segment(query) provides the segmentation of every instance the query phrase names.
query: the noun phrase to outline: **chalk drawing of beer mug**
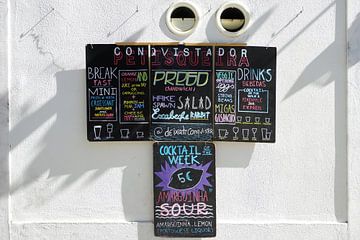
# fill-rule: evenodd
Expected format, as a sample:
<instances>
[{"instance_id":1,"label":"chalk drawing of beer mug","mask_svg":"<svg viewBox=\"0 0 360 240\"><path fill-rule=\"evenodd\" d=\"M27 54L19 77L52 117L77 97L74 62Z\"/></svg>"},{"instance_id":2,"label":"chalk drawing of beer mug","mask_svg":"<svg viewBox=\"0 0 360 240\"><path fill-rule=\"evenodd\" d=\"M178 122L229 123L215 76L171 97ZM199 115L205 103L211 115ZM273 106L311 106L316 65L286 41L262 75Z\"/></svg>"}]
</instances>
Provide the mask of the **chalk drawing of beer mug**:
<instances>
[{"instance_id":1,"label":"chalk drawing of beer mug","mask_svg":"<svg viewBox=\"0 0 360 240\"><path fill-rule=\"evenodd\" d=\"M227 130L228 129L218 129L219 139L223 140L226 139L229 133Z\"/></svg>"},{"instance_id":2,"label":"chalk drawing of beer mug","mask_svg":"<svg viewBox=\"0 0 360 240\"><path fill-rule=\"evenodd\" d=\"M122 139L128 139L129 138L130 130L128 129L120 129L121 140Z\"/></svg>"},{"instance_id":3,"label":"chalk drawing of beer mug","mask_svg":"<svg viewBox=\"0 0 360 240\"><path fill-rule=\"evenodd\" d=\"M271 137L272 131L270 131L266 128L262 128L261 130L262 134L262 140L266 141L270 141L271 139Z\"/></svg>"},{"instance_id":4,"label":"chalk drawing of beer mug","mask_svg":"<svg viewBox=\"0 0 360 240\"><path fill-rule=\"evenodd\" d=\"M94 127L94 133L95 137L94 140L101 140L101 136L100 138L102 126L101 125L97 125L95 126Z\"/></svg>"},{"instance_id":5,"label":"chalk drawing of beer mug","mask_svg":"<svg viewBox=\"0 0 360 240\"><path fill-rule=\"evenodd\" d=\"M249 140L249 129L242 129L242 134L243 140Z\"/></svg>"}]
</instances>

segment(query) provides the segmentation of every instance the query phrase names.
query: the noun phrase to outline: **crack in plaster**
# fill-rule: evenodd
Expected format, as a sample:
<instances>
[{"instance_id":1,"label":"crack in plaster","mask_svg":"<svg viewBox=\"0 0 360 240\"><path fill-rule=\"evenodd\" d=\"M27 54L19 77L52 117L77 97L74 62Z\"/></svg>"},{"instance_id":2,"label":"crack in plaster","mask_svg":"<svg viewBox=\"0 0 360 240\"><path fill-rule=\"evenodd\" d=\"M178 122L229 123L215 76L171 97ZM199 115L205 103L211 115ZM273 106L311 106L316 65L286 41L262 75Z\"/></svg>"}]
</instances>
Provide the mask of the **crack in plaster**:
<instances>
[{"instance_id":1,"label":"crack in plaster","mask_svg":"<svg viewBox=\"0 0 360 240\"><path fill-rule=\"evenodd\" d=\"M54 54L50 51L45 51L43 47L40 46L40 34L30 33L29 35L33 40L34 44L35 42L35 47L36 47L40 55L46 56L46 55L50 56L53 67L54 66L62 71L66 69L65 68L56 63L55 60Z\"/></svg>"}]
</instances>

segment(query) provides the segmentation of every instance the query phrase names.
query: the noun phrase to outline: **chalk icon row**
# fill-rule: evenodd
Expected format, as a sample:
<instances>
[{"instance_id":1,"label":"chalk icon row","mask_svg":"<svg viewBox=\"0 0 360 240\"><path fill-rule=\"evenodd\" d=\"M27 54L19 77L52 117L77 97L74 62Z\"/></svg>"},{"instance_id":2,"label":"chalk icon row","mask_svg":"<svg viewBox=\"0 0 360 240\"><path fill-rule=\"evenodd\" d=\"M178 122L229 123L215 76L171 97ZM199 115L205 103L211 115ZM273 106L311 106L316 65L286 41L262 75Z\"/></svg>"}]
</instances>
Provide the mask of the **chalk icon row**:
<instances>
[{"instance_id":1,"label":"chalk icon row","mask_svg":"<svg viewBox=\"0 0 360 240\"><path fill-rule=\"evenodd\" d=\"M258 141L257 132L259 128L245 128L241 129L241 134L239 127L236 126L232 128L233 136L232 140L239 140L239 134L241 139L245 141ZM101 136L102 136L102 125L96 125L93 127L94 131L94 140L103 140ZM261 128L261 140L266 141L270 141L272 132L266 128ZM109 123L106 126L106 132L107 134L104 139L109 140L114 138L112 134L113 132L113 124ZM228 139L229 132L228 129L218 129L218 136L220 140ZM122 128L120 131L120 138L125 140L130 138L130 129ZM144 139L144 131L136 131L136 139Z\"/></svg>"},{"instance_id":2,"label":"chalk icon row","mask_svg":"<svg viewBox=\"0 0 360 240\"><path fill-rule=\"evenodd\" d=\"M239 127L236 126L232 128L232 140L236 141L240 139L244 141L259 141L260 139L264 141L270 141L271 137L272 131L266 128L260 128L262 129L254 128L245 128L241 129L241 133ZM228 129L218 129L218 136L220 140L224 140L228 139L228 134L229 136L230 132ZM260 137L256 135L259 129L261 133Z\"/></svg>"},{"instance_id":3,"label":"chalk icon row","mask_svg":"<svg viewBox=\"0 0 360 240\"><path fill-rule=\"evenodd\" d=\"M93 127L94 135L94 140L103 140L102 135L102 130L103 126L101 125L96 125ZM104 139L109 140L113 139L113 131L114 127L113 124L109 123L107 124L106 125L106 133L107 133ZM126 139L130 139L130 129L126 128L122 128L119 130L120 134L120 138L126 140ZM145 135L146 134L142 131L136 131L136 138L139 139L144 139Z\"/></svg>"},{"instance_id":4,"label":"chalk icon row","mask_svg":"<svg viewBox=\"0 0 360 240\"><path fill-rule=\"evenodd\" d=\"M243 122L247 123L250 123L252 119L251 116L245 116L243 119L243 116L237 116L236 118L236 122L241 123L242 123L244 119L245 121ZM262 123L267 124L271 124L271 119L270 117L266 117L265 119L264 117L264 122ZM254 122L260 124L261 122L261 117L254 117Z\"/></svg>"}]
</instances>

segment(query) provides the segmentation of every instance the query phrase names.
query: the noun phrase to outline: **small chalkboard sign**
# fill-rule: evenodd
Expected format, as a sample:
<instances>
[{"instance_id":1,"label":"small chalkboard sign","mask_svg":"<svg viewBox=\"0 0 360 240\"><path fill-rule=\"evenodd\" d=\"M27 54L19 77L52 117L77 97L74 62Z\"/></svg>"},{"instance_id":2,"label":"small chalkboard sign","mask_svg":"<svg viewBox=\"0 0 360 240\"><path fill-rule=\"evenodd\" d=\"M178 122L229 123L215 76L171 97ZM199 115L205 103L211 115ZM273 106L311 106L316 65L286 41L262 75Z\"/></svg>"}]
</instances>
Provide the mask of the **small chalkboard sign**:
<instances>
[{"instance_id":1,"label":"small chalkboard sign","mask_svg":"<svg viewBox=\"0 0 360 240\"><path fill-rule=\"evenodd\" d=\"M215 91L214 98L214 140L227 141L260 142L275 142L275 131L276 83L276 48L270 47L225 46L215 46L215 61L214 84Z\"/></svg>"},{"instance_id":2,"label":"small chalkboard sign","mask_svg":"<svg viewBox=\"0 0 360 240\"><path fill-rule=\"evenodd\" d=\"M151 51L151 135L152 139L164 141L207 140L211 140L213 136L213 126L212 122L213 114L212 92L213 46L197 45L151 45Z\"/></svg>"},{"instance_id":3,"label":"small chalkboard sign","mask_svg":"<svg viewBox=\"0 0 360 240\"><path fill-rule=\"evenodd\" d=\"M155 236L182 237L212 237L216 236L216 226L215 159L215 148L212 143L198 142L159 142L154 144L154 226Z\"/></svg>"},{"instance_id":4,"label":"small chalkboard sign","mask_svg":"<svg viewBox=\"0 0 360 240\"><path fill-rule=\"evenodd\" d=\"M87 107L87 117L88 141L134 141L149 140L149 107L149 64L148 55L149 49L148 45L127 45L105 44L88 44L86 47L86 63Z\"/></svg>"}]
</instances>

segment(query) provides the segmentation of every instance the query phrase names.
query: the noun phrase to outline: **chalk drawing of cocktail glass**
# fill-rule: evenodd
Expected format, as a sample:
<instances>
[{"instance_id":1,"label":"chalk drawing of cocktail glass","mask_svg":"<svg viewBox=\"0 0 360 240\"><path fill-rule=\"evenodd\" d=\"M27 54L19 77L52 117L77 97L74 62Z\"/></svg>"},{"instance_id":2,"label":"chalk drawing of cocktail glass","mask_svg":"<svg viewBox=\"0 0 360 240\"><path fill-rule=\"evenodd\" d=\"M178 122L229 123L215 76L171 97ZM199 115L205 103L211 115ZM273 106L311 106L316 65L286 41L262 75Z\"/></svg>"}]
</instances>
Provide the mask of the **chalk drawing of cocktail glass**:
<instances>
[{"instance_id":1,"label":"chalk drawing of cocktail glass","mask_svg":"<svg viewBox=\"0 0 360 240\"><path fill-rule=\"evenodd\" d=\"M137 130L136 135L138 139L143 138L144 138L144 132L140 131L138 131Z\"/></svg>"},{"instance_id":2,"label":"chalk drawing of cocktail glass","mask_svg":"<svg viewBox=\"0 0 360 240\"><path fill-rule=\"evenodd\" d=\"M228 129L218 129L218 131L219 139L223 140L227 138L227 135L230 133L226 130Z\"/></svg>"},{"instance_id":3,"label":"chalk drawing of cocktail glass","mask_svg":"<svg viewBox=\"0 0 360 240\"><path fill-rule=\"evenodd\" d=\"M243 140L249 140L249 129L242 129L242 134Z\"/></svg>"},{"instance_id":4,"label":"chalk drawing of cocktail glass","mask_svg":"<svg viewBox=\"0 0 360 240\"><path fill-rule=\"evenodd\" d=\"M247 123L250 122L251 118L250 116L246 116L245 119Z\"/></svg>"},{"instance_id":5,"label":"chalk drawing of cocktail glass","mask_svg":"<svg viewBox=\"0 0 360 240\"><path fill-rule=\"evenodd\" d=\"M238 135L239 131L239 127L233 127L233 129L234 135L233 140L238 140L239 139L237 135Z\"/></svg>"},{"instance_id":6,"label":"chalk drawing of cocktail glass","mask_svg":"<svg viewBox=\"0 0 360 240\"><path fill-rule=\"evenodd\" d=\"M129 138L130 130L128 129L120 129L121 140L122 139L128 139Z\"/></svg>"},{"instance_id":7,"label":"chalk drawing of cocktail glass","mask_svg":"<svg viewBox=\"0 0 360 240\"><path fill-rule=\"evenodd\" d=\"M109 123L106 125L107 129L106 129L108 134L107 139L109 139L114 138L112 136L113 128L113 124Z\"/></svg>"},{"instance_id":8,"label":"chalk drawing of cocktail glass","mask_svg":"<svg viewBox=\"0 0 360 240\"><path fill-rule=\"evenodd\" d=\"M101 136L101 130L102 126L101 125L97 125L95 126L94 127L94 134L95 136L94 140L101 140L100 134Z\"/></svg>"},{"instance_id":9,"label":"chalk drawing of cocktail glass","mask_svg":"<svg viewBox=\"0 0 360 240\"><path fill-rule=\"evenodd\" d=\"M256 136L257 128L252 128L251 130L253 135L252 140L255 141L257 140Z\"/></svg>"},{"instance_id":10,"label":"chalk drawing of cocktail glass","mask_svg":"<svg viewBox=\"0 0 360 240\"><path fill-rule=\"evenodd\" d=\"M267 128L263 128L261 129L262 135L262 140L269 141L271 138L271 133L273 132L269 131L268 130Z\"/></svg>"}]
</instances>

